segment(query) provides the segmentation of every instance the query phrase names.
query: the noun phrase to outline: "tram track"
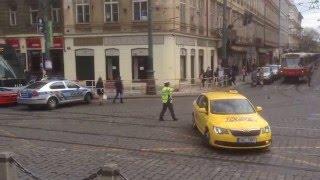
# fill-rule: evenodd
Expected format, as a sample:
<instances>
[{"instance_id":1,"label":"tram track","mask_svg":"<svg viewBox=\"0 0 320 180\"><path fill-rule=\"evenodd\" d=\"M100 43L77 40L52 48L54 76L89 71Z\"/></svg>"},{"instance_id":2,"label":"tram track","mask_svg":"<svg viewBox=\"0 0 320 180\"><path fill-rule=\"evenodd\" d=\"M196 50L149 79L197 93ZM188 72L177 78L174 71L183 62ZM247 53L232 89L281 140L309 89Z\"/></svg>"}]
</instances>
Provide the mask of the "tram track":
<instances>
[{"instance_id":1,"label":"tram track","mask_svg":"<svg viewBox=\"0 0 320 180\"><path fill-rule=\"evenodd\" d=\"M176 157L191 158L201 159L208 160L212 160L239 164L254 165L260 166L271 167L283 168L289 170L294 170L305 171L315 173L320 173L320 169L319 168L315 168L296 166L284 165L266 162L261 162L253 161L242 159L232 159L232 157L222 156L218 153L210 154L211 156L198 154L183 154L182 152L168 151L160 151L151 149L149 150L134 148L123 147L107 145L101 145L89 143L81 143L58 140L53 140L37 138L13 136L5 135L0 135L0 137L5 138L23 140L33 141L46 142L62 144L69 145L99 148L113 149L134 152L139 152L156 154Z\"/></svg>"},{"instance_id":2,"label":"tram track","mask_svg":"<svg viewBox=\"0 0 320 180\"><path fill-rule=\"evenodd\" d=\"M93 119L83 118L85 119L80 118L70 117L49 117L52 119L66 120L70 121L87 122L91 122L102 123L120 125L133 126L137 126L151 128L160 128L181 129L191 129L191 125L190 123L190 128L188 127L182 126L184 127L178 126L162 125L156 124L152 124L134 123L118 122L113 120L111 121ZM303 130L314 131L318 132L320 131L320 127L319 129L314 128L296 127L282 127L278 125L273 123L272 126L273 129L282 129ZM303 138L308 139L320 139L320 137L314 137L298 135L299 136L295 135L295 137ZM25 116L37 118L45 118L48 116L30 115L26 115L22 115ZM16 119L14 115L13 118L9 120L12 121L27 121L31 119L26 119L20 120L22 119ZM274 137L275 136L279 136L290 137L291 135L278 134L273 132ZM21 127L17 125L2 124L2 125L15 127ZM22 127L20 128L34 128L32 127L20 126ZM292 122L292 119L288 119L288 122ZM8 113L5 115L12 115L14 114ZM301 116L301 118L306 118L303 116ZM121 119L121 116L117 117ZM98 135L102 135L104 134L100 134ZM1 118L0 121L1 123Z\"/></svg>"},{"instance_id":3,"label":"tram track","mask_svg":"<svg viewBox=\"0 0 320 180\"><path fill-rule=\"evenodd\" d=\"M62 130L53 129L36 127L31 127L14 125L4 124L0 124L0 127L13 128L21 129L34 130L51 132L58 133L67 133L77 135L97 136L101 137L118 138L128 139L140 141L165 142L163 143L175 143L183 145L198 146L202 147L203 143L204 142L199 133L194 131L195 132L190 133L188 141L184 140L175 140L167 138L168 139L155 138L145 137L131 136L133 135L128 136L124 135L119 135L108 133L87 132L80 131ZM299 136L295 135L294 138L298 138L312 140L319 140L320 138L320 137L316 137L304 136L299 135ZM292 138L292 135L287 135L275 133L273 133L273 137L281 137ZM191 141L190 138L195 138Z\"/></svg>"}]
</instances>

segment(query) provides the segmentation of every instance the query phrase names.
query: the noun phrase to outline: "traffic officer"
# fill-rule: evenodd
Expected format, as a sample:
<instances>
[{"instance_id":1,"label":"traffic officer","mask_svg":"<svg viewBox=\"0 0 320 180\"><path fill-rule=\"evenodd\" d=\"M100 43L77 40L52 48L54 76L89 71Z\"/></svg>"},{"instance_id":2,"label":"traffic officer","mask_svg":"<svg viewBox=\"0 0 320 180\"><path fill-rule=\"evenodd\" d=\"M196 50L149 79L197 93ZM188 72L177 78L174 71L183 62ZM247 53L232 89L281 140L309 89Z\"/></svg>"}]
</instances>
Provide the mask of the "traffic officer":
<instances>
[{"instance_id":1,"label":"traffic officer","mask_svg":"<svg viewBox=\"0 0 320 180\"><path fill-rule=\"evenodd\" d=\"M170 83L165 81L164 86L161 91L161 98L163 105L162 111L161 111L159 120L162 121L164 120L163 117L166 112L167 108L169 108L171 115L172 119L175 121L177 121L178 120L175 115L173 107L173 100L172 96L173 92L174 89L170 87Z\"/></svg>"}]
</instances>

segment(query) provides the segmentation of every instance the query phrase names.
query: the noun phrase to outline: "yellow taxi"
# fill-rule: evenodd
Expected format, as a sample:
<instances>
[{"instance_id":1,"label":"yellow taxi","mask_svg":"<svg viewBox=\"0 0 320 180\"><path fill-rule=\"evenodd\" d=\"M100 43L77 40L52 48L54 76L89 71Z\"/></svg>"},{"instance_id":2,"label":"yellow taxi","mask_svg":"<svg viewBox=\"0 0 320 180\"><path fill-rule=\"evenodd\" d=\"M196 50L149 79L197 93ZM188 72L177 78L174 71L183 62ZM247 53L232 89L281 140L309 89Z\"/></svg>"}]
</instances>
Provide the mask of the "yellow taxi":
<instances>
[{"instance_id":1,"label":"yellow taxi","mask_svg":"<svg viewBox=\"0 0 320 180\"><path fill-rule=\"evenodd\" d=\"M202 135L207 139L209 144L215 147L237 149L267 149L270 147L272 139L271 129L267 121L262 118L259 114L263 109L260 107L254 107L248 99L234 90L223 92L210 92L201 94L193 103L193 126L199 130Z\"/></svg>"}]
</instances>

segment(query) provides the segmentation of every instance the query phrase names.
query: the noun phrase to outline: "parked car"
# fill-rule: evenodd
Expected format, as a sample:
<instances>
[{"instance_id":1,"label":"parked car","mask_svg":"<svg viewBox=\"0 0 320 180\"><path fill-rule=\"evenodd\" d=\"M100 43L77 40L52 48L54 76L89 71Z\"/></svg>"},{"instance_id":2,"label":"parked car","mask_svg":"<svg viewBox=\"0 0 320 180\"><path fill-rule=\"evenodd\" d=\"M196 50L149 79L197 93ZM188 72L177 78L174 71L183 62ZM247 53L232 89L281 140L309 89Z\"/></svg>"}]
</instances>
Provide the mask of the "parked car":
<instances>
[{"instance_id":1,"label":"parked car","mask_svg":"<svg viewBox=\"0 0 320 180\"><path fill-rule=\"evenodd\" d=\"M49 109L55 109L58 105L63 104L74 102L79 102L83 101L87 103L91 102L93 95L90 89L86 88L80 86L74 82L66 80L48 80L46 81L39 81L29 85L20 91L18 98L18 103L24 105L31 107L39 105L45 105Z\"/></svg>"},{"instance_id":2,"label":"parked car","mask_svg":"<svg viewBox=\"0 0 320 180\"><path fill-rule=\"evenodd\" d=\"M271 70L273 78L274 80L275 78L275 80L280 78L281 76L280 75L280 71L281 65L273 64L267 66L271 68Z\"/></svg>"},{"instance_id":3,"label":"parked car","mask_svg":"<svg viewBox=\"0 0 320 180\"><path fill-rule=\"evenodd\" d=\"M263 72L263 76L262 79L263 77L263 82L266 83L272 83L273 81L273 76L271 68L267 66L263 66L265 67L261 67L261 68Z\"/></svg>"},{"instance_id":4,"label":"parked car","mask_svg":"<svg viewBox=\"0 0 320 180\"><path fill-rule=\"evenodd\" d=\"M13 104L17 102L17 98L18 92L15 90L7 88L0 87L0 105L6 105Z\"/></svg>"}]
</instances>

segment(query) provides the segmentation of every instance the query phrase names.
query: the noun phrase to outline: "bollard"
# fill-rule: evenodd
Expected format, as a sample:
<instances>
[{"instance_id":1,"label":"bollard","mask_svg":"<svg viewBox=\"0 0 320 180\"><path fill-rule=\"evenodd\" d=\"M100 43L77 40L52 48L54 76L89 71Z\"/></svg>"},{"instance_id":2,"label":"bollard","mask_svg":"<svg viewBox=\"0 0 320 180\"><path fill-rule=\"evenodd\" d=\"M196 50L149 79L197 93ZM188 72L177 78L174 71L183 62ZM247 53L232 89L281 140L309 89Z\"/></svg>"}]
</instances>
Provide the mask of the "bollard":
<instances>
[{"instance_id":1,"label":"bollard","mask_svg":"<svg viewBox=\"0 0 320 180\"><path fill-rule=\"evenodd\" d=\"M17 170L15 165L11 162L13 162L13 153L9 152L1 152L0 155L0 179L3 180L18 180L17 174Z\"/></svg>"},{"instance_id":2,"label":"bollard","mask_svg":"<svg viewBox=\"0 0 320 180\"><path fill-rule=\"evenodd\" d=\"M120 177L120 172L118 166L115 164L108 164L104 165L101 169L101 177L100 175L99 180L118 180L122 179Z\"/></svg>"}]
</instances>

